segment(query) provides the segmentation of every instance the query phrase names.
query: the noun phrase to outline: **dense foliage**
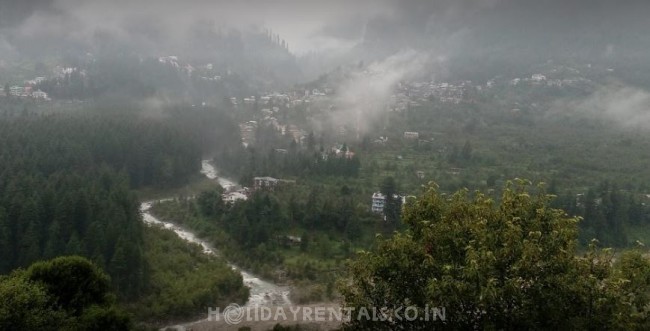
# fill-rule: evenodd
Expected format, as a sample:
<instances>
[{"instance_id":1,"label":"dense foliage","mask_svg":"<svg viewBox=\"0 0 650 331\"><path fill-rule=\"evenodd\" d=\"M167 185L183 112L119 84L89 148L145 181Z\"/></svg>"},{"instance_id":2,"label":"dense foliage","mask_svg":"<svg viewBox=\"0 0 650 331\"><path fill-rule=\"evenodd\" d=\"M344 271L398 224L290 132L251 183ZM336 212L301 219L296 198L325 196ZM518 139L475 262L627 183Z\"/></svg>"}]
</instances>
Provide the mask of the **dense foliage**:
<instances>
[{"instance_id":1,"label":"dense foliage","mask_svg":"<svg viewBox=\"0 0 650 331\"><path fill-rule=\"evenodd\" d=\"M464 190L450 196L443 196L431 185L419 199L407 204L402 216L409 229L390 238L378 240L376 250L361 253L349 266L349 278L344 281L342 288L346 304L356 308L367 307L386 308L388 314L414 305L424 317L424 307L445 307L445 321L397 320L371 321L367 319L353 319L346 328L363 330L426 329L437 327L454 330L477 329L518 330L585 329L640 330L649 328L650 322L647 312L650 261L637 252L624 253L616 262L608 251L599 251L593 244L583 256L577 255L578 219L569 217L563 211L549 207L550 197L539 191L533 194L524 182L508 184L499 203L480 193L471 198Z\"/></svg>"},{"instance_id":2,"label":"dense foliage","mask_svg":"<svg viewBox=\"0 0 650 331\"><path fill-rule=\"evenodd\" d=\"M257 191L246 201L239 201L233 204L224 204L221 199L221 189L204 192L195 199L179 199L155 204L152 211L160 217L184 225L209 240L230 260L260 276L281 282L292 281L296 287L292 292L296 302L317 301L333 297L333 284L339 269L341 260L350 257L355 248L367 246L374 238L374 233L395 229L388 224L377 223L378 217L370 213L359 196L347 186L334 188L314 187L297 183L290 187L273 191Z\"/></svg>"},{"instance_id":3,"label":"dense foliage","mask_svg":"<svg viewBox=\"0 0 650 331\"><path fill-rule=\"evenodd\" d=\"M643 228L650 219L650 212L643 196L618 188L617 185L604 182L587 190L586 194L576 194L569 190L558 195L557 199L553 200L553 205L563 209L569 214L582 217L580 237L581 244L586 245L592 238L598 238L605 246L624 247L630 242L644 240L639 234L634 233L634 229Z\"/></svg>"},{"instance_id":4,"label":"dense foliage","mask_svg":"<svg viewBox=\"0 0 650 331\"><path fill-rule=\"evenodd\" d=\"M124 170L129 176L131 184L135 187L150 185L163 186L181 183L200 168L200 150L187 138L166 122L121 115L53 115L49 116L30 116L0 120L0 141L3 147L0 151L0 165L6 176L22 172L46 177L57 172L73 171L81 173L105 164L117 171Z\"/></svg>"},{"instance_id":5,"label":"dense foliage","mask_svg":"<svg viewBox=\"0 0 650 331\"><path fill-rule=\"evenodd\" d=\"M581 224L581 244L586 245L594 237L606 245L626 247L638 240L646 243L650 237L645 230L649 214L648 185L648 134L647 127L628 123L621 119L606 115L583 104L593 94L598 95L601 90L617 89L610 86L599 86L598 77L587 76L594 80L585 79L585 83L561 87L520 83L514 86L509 79L497 78L492 88L477 85L464 89L464 99L458 103L444 102L432 97L413 101L404 110L391 112L362 139L351 144L362 162L359 177L363 185L375 184L378 178L391 176L399 180L402 193L413 194L430 181L438 182L441 191L448 194L462 188L478 189L498 200L500 191L506 178L523 177L552 184L551 193L559 196L556 206L563 208L573 216L582 216L585 220ZM561 70L572 65L545 64L533 69L548 74L549 79L566 79ZM419 139L404 139L404 131L419 132Z\"/></svg>"},{"instance_id":6,"label":"dense foliage","mask_svg":"<svg viewBox=\"0 0 650 331\"><path fill-rule=\"evenodd\" d=\"M160 326L162 321L167 322L183 318L205 316L206 307L219 307L223 308L230 303L238 303L243 304L248 298L248 288L244 286L242 276L223 261L213 256L207 256L199 245L191 245L169 230L151 226L144 233L144 258L148 263L147 273L149 277L148 285L142 296L136 302L131 305L138 320L144 320Z\"/></svg>"},{"instance_id":7,"label":"dense foliage","mask_svg":"<svg viewBox=\"0 0 650 331\"><path fill-rule=\"evenodd\" d=\"M0 278L0 312L0 330L110 330L121 331L131 329L132 325L129 316L115 306L115 299L110 290L110 282L108 277L100 268L84 258L74 256L70 257L61 257L48 261L37 262L25 270L14 271L10 276Z\"/></svg>"},{"instance_id":8,"label":"dense foliage","mask_svg":"<svg viewBox=\"0 0 650 331\"><path fill-rule=\"evenodd\" d=\"M0 230L0 272L6 273L17 267L25 267L40 259L73 254L89 257L111 275L115 287L123 296L134 297L142 291L145 281L142 247L142 228L136 196L131 192L129 183L136 185L169 185L181 181L198 168L201 154L186 140L164 125L141 122L134 119L102 118L91 116L61 116L29 117L0 120Z\"/></svg>"},{"instance_id":9,"label":"dense foliage","mask_svg":"<svg viewBox=\"0 0 650 331\"><path fill-rule=\"evenodd\" d=\"M291 136L284 135L270 127L262 126L256 130L255 136L258 144L244 148L239 147L216 154L215 159L222 169L230 175L239 179L243 185L251 185L253 177L263 176L280 177L290 177L313 178L334 176L349 178L358 176L360 171L361 163L360 159L352 153L346 154L348 150L346 144L342 145L338 151L326 150L323 145L317 146L313 134L309 135L304 144L304 148L297 144Z\"/></svg>"},{"instance_id":10,"label":"dense foliage","mask_svg":"<svg viewBox=\"0 0 650 331\"><path fill-rule=\"evenodd\" d=\"M24 267L40 259L73 254L86 256L92 259L114 277L114 283L123 294L136 295L143 285L142 262L142 231L137 202L134 195L129 191L128 180L107 168L100 170L76 173L56 173L46 177L38 175L17 174L3 184L4 197L0 211L0 236L2 272L5 273L17 267Z\"/></svg>"}]
</instances>

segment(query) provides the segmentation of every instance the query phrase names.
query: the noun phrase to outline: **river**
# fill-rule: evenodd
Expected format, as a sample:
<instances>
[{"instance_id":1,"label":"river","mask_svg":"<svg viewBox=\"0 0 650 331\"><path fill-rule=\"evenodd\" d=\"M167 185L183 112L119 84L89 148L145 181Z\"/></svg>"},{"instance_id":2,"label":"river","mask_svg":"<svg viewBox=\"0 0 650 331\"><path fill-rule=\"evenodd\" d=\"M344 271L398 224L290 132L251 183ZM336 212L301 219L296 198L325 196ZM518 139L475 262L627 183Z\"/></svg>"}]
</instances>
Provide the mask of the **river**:
<instances>
[{"instance_id":1,"label":"river","mask_svg":"<svg viewBox=\"0 0 650 331\"><path fill-rule=\"evenodd\" d=\"M242 275L245 285L250 288L250 294L246 306L277 306L292 305L289 298L290 288L285 286L280 286L264 280L242 269L231 263L228 264ZM205 254L213 255L217 255L218 251L207 242L199 238L191 231L171 222L163 221L152 215L150 211L153 201L141 202L140 208L142 213L144 223L159 225L174 232L181 238L189 242L197 244L201 246ZM203 160L201 173L205 175L208 179L218 180L219 184L227 190L235 189L239 187L234 181L218 176L218 171L209 161ZM166 327L170 329L185 330L195 324L205 321L207 318L207 306L206 309L206 319ZM156 200L161 202L172 198Z\"/></svg>"}]
</instances>

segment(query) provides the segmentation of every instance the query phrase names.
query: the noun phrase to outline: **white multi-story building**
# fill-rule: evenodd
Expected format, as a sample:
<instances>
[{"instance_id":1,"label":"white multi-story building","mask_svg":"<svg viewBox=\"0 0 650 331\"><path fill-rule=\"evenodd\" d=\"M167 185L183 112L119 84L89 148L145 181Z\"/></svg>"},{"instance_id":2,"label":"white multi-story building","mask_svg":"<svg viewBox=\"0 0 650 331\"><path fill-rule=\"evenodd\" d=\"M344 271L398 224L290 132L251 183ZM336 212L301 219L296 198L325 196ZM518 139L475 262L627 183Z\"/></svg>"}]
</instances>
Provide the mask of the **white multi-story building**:
<instances>
[{"instance_id":1,"label":"white multi-story building","mask_svg":"<svg viewBox=\"0 0 650 331\"><path fill-rule=\"evenodd\" d=\"M375 192L372 197L372 212L377 213L383 213L385 204L385 199L386 201L385 195L379 192Z\"/></svg>"},{"instance_id":2,"label":"white multi-story building","mask_svg":"<svg viewBox=\"0 0 650 331\"><path fill-rule=\"evenodd\" d=\"M13 96L22 96L24 92L24 87L20 86L11 86L10 89L10 95Z\"/></svg>"}]
</instances>

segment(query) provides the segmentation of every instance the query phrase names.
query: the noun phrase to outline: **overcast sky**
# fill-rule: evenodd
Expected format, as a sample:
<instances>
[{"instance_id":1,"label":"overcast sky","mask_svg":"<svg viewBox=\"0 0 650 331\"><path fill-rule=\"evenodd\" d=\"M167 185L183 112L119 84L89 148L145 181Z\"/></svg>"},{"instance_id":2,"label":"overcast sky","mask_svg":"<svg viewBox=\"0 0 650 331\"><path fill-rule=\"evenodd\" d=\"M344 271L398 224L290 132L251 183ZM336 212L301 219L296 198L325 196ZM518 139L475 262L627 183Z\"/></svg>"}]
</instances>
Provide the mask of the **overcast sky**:
<instances>
[{"instance_id":1,"label":"overcast sky","mask_svg":"<svg viewBox=\"0 0 650 331\"><path fill-rule=\"evenodd\" d=\"M99 29L125 36L129 34L128 30L145 23L150 29L169 37L178 37L195 22L203 20L212 22L217 26L245 28L256 26L273 29L289 42L292 52L300 53L342 46L350 46L359 38L365 23L368 19L379 16L387 17L393 14L390 2L381 0L330 0L326 1L304 0L239 0L235 1L213 0L53 0L46 6L47 0L0 0L4 1L31 1L40 5L14 32L22 37L30 37L36 35L66 36L74 39L82 39L91 36Z\"/></svg>"},{"instance_id":2,"label":"overcast sky","mask_svg":"<svg viewBox=\"0 0 650 331\"><path fill-rule=\"evenodd\" d=\"M466 38L484 31L496 31L492 36L506 33L503 38L515 37L524 42L545 33L553 38L563 36L568 29L574 28L576 32L603 30L596 33L606 32L617 26L628 24L645 21L650 14L650 1L642 0L329 0L83 0L0 0L0 16L6 22L20 20L10 31L11 37L4 40L0 37L0 50L8 48L12 40L28 40L35 37L46 37L54 40L63 39L82 43L92 39L98 31L107 32L112 36L130 41L132 45L177 45L198 22L208 22L216 27L259 28L270 28L288 41L290 50L298 55L321 50L346 50L364 41L378 40L384 44L397 45L393 53L405 48L416 47L429 42L425 47L453 48L461 44L474 45L477 39ZM518 34L529 30L531 34ZM637 30L647 27L642 24ZM481 35L478 40L486 40Z\"/></svg>"}]
</instances>

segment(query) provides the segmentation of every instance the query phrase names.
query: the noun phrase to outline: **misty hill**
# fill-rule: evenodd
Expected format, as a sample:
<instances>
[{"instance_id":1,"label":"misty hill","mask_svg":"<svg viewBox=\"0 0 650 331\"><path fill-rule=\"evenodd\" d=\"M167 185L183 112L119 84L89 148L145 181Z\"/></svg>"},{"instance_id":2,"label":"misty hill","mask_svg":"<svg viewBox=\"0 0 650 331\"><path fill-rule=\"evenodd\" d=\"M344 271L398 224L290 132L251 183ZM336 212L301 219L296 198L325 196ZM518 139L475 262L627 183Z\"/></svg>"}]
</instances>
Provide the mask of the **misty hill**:
<instances>
[{"instance_id":1,"label":"misty hill","mask_svg":"<svg viewBox=\"0 0 650 331\"><path fill-rule=\"evenodd\" d=\"M53 4L46 0L40 1L0 4L2 18L0 28L0 74L13 80L28 79L30 74L45 75L43 68L59 65L74 67L100 59L129 57L142 60L172 55L182 58L185 63L194 67L208 66L217 71L235 74L259 90L272 86L285 86L289 83L301 79L302 75L295 58L289 51L289 44L276 33L262 27L227 25L214 20L174 13L170 10L164 17L131 14L127 9L111 18L103 18L103 2L93 2L88 8L80 6L74 1L60 1ZM41 71L29 70L36 64L40 65ZM167 10L164 3L160 3L160 10ZM24 77L15 72L21 67ZM108 8L121 8L117 5Z\"/></svg>"},{"instance_id":2,"label":"misty hill","mask_svg":"<svg viewBox=\"0 0 650 331\"><path fill-rule=\"evenodd\" d=\"M597 0L593 1L576 0L572 1L549 0L543 1L522 0L484 1L429 1L407 0L393 6L391 14L371 18L361 25L350 25L346 32L348 36L362 35L360 42L343 56L339 58L343 63L370 62L382 59L404 49L413 49L429 53L445 62L445 72L434 72L439 75L456 75L463 79L491 79L494 75L525 71L532 65L552 60L556 61L594 63L613 67L630 75L630 81L637 84L649 84L638 71L646 73L650 71L650 64L645 55L650 48L650 38L646 32L650 30L650 22L646 19L650 13L650 6L647 2L634 0L618 1ZM333 36L334 32L324 31Z\"/></svg>"}]
</instances>

